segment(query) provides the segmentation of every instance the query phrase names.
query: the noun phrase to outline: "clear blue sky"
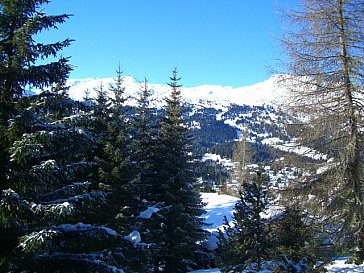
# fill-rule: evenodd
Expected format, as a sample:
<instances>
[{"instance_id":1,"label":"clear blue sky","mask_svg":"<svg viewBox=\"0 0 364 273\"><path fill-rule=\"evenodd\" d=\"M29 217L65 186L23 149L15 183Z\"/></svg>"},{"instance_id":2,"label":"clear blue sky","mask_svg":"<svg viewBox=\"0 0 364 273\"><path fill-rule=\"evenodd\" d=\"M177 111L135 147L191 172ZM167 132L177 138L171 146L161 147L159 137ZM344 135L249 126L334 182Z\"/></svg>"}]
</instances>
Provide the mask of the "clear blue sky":
<instances>
[{"instance_id":1,"label":"clear blue sky","mask_svg":"<svg viewBox=\"0 0 364 273\"><path fill-rule=\"evenodd\" d=\"M267 79L270 75L267 66L274 64L280 50L275 39L282 32L277 5L284 8L296 6L298 0L109 0L105 1L87 0L54 0L44 8L48 15L67 13L75 15L57 29L45 33L47 41L57 41L68 37L76 40L71 46L62 52L62 56L71 56L71 64L75 66L70 78L103 77L114 77L119 61L126 75L131 75L142 81L145 75L152 83L163 83L167 82L173 68L177 66L184 85L188 87L205 84L215 84L237 86L249 85Z\"/></svg>"}]
</instances>

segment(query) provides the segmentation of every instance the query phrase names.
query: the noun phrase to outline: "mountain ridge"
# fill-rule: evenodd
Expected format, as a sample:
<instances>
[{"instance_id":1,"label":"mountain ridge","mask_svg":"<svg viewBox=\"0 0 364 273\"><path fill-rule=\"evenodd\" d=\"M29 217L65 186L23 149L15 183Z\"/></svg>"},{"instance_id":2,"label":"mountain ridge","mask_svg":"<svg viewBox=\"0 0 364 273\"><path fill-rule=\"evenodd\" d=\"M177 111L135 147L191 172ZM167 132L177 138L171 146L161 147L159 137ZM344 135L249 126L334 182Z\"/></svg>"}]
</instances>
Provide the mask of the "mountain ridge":
<instances>
[{"instance_id":1,"label":"mountain ridge","mask_svg":"<svg viewBox=\"0 0 364 273\"><path fill-rule=\"evenodd\" d=\"M220 109L232 104L243 105L260 105L269 104L273 105L277 103L281 95L285 93L286 89L280 82L282 75L278 74L272 76L266 80L252 85L237 87L217 85L212 85L206 84L193 87L181 87L182 95L186 102L197 106L210 107ZM69 79L67 83L70 87L69 94L72 99L79 100L83 100L87 89L90 93L90 97L95 97L96 91L102 83L104 89L108 89L110 85L114 83L114 78L96 78L74 79ZM161 107L164 103L163 99L169 95L170 87L166 84L160 84L148 83L150 89L154 91L153 98L157 107ZM127 93L131 98L135 98L141 87L141 82L137 81L133 76L123 76L123 85ZM135 100L131 99L130 104L135 104Z\"/></svg>"}]
</instances>

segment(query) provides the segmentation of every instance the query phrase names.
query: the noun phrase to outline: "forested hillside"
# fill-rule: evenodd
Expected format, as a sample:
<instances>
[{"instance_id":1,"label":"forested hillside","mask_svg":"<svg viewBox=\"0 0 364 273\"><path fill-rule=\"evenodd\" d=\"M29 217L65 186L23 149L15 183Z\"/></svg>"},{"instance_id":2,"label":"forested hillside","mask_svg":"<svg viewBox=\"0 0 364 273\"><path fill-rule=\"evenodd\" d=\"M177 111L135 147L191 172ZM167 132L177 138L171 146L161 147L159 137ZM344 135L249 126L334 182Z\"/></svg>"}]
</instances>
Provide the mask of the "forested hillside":
<instances>
[{"instance_id":1,"label":"forested hillside","mask_svg":"<svg viewBox=\"0 0 364 273\"><path fill-rule=\"evenodd\" d=\"M44 8L51 1L31 0L0 1L0 272L54 272L162 272L171 273L218 267L223 272L320 272L337 256L345 255L351 263L360 264L364 261L363 110L363 20L364 2L360 0L302 0L301 12L289 11L286 19L292 26L282 38L282 48L288 55L285 73L273 75L266 81L243 87L208 85L185 88L177 67L173 69L165 84L152 84L145 78L141 81L125 76L120 64L116 69L114 77L103 79L68 79L73 67L71 57L63 57L62 52L75 41L69 38L49 43L38 41L39 34L54 31L70 18L70 14L48 15ZM222 215L219 207L212 207L201 200L201 192L229 195L229 202L217 206L234 207L231 215ZM209 229L209 217L219 218L220 226Z\"/></svg>"}]
</instances>

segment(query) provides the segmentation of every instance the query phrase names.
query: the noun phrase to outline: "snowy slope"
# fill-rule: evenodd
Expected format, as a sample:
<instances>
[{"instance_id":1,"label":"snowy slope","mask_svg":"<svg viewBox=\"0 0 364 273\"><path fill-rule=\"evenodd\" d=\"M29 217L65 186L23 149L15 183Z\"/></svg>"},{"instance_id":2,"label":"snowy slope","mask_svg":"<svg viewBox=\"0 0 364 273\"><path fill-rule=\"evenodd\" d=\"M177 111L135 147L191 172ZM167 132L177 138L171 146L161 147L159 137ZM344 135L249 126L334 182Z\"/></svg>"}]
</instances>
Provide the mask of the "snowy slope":
<instances>
[{"instance_id":1,"label":"snowy slope","mask_svg":"<svg viewBox=\"0 0 364 273\"><path fill-rule=\"evenodd\" d=\"M202 200L205 204L205 209L207 213L202 216L205 218L206 222L212 224L205 229L213 233L223 226L223 218L225 214L230 222L231 218L234 208L236 201L237 203L238 198L226 195L219 195L216 193L201 193ZM360 266L344 263L348 259L343 257L336 260L330 265L326 267L328 272L335 273L364 273L364 264ZM191 271L190 273L222 273L217 269L208 269L204 270Z\"/></svg>"},{"instance_id":2,"label":"snowy slope","mask_svg":"<svg viewBox=\"0 0 364 273\"><path fill-rule=\"evenodd\" d=\"M233 103L240 105L255 105L270 104L279 98L283 94L285 93L285 88L279 84L280 75L275 75L267 80L250 86L239 87L235 88L230 86L210 85L204 85L188 88L182 87L182 94L186 101L191 104L211 107L221 109ZM86 90L89 90L91 97L95 95L94 88L99 88L101 83L106 90L114 81L113 78L87 78L85 79L70 79L67 84L71 87L69 91L70 97L77 100L83 100ZM154 84L150 83L149 86L155 93L154 97L158 107L162 102L163 98L168 96L170 89L168 85ZM130 96L135 97L140 87L140 82L131 76L123 76L125 90Z\"/></svg>"},{"instance_id":3,"label":"snowy slope","mask_svg":"<svg viewBox=\"0 0 364 273\"><path fill-rule=\"evenodd\" d=\"M240 199L227 195L222 194L220 195L216 193L202 193L202 198L205 205L206 214L202 215L208 225L205 229L212 233L210 236L204 243L204 247L210 250L214 250L217 246L217 238L218 230L223 228L224 216L226 216L229 223L232 219L232 216L236 202Z\"/></svg>"}]
</instances>

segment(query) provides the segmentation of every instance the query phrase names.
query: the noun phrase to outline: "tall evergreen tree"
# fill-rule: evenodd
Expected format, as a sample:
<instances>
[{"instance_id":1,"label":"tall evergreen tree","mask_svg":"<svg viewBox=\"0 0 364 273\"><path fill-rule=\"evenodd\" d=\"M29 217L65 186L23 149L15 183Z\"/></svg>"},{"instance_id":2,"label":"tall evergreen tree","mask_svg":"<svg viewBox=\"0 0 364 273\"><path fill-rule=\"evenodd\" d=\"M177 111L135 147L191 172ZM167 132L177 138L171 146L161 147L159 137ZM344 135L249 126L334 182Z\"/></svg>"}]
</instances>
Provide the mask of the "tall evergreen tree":
<instances>
[{"instance_id":1,"label":"tall evergreen tree","mask_svg":"<svg viewBox=\"0 0 364 273\"><path fill-rule=\"evenodd\" d=\"M117 257L122 254L115 248L125 240L118 233L106 227L102 217L109 192L99 182L97 175L97 163L93 160L97 145L97 140L90 132L83 128L83 120L80 104L70 99L64 93L44 92L38 96L19 98L21 108L8 129L22 135L21 139L14 141L11 148L11 162L7 174L11 188L2 191L0 206L0 224L6 232L1 234L3 239L8 243L1 256L1 271L54 272L93 272L98 270L122 272Z\"/></svg>"},{"instance_id":2,"label":"tall evergreen tree","mask_svg":"<svg viewBox=\"0 0 364 273\"><path fill-rule=\"evenodd\" d=\"M4 189L5 175L9 158L9 146L11 141L7 139L6 132L8 125L8 120L14 116L14 99L23 95L26 87L30 87L43 88L58 83L63 83L68 77L71 67L68 63L68 58L60 57L59 59L47 64L37 65L37 60L52 57L57 59L59 51L70 45L71 40L67 39L63 41L50 44L37 43L34 39L34 36L45 30L56 28L58 24L65 22L71 15L66 14L54 16L47 16L41 10L41 6L50 2L46 0L16 0L12 1L2 0L0 3L0 182L0 189Z\"/></svg>"},{"instance_id":3,"label":"tall evergreen tree","mask_svg":"<svg viewBox=\"0 0 364 273\"><path fill-rule=\"evenodd\" d=\"M230 270L241 270L254 263L257 270L261 270L261 263L267 255L268 249L268 244L266 236L266 224L261 214L267 209L267 178L262 167L256 173L254 180L250 183L245 181L243 184L243 189L240 193L240 199L235 207L235 211L233 215L233 225L229 224L226 218L224 230L220 230L219 235L219 247L218 251L220 258L221 267L224 272L230 272Z\"/></svg>"},{"instance_id":4,"label":"tall evergreen tree","mask_svg":"<svg viewBox=\"0 0 364 273\"><path fill-rule=\"evenodd\" d=\"M134 221L133 217L137 212L137 197L133 191L132 178L132 173L130 159L130 124L128 113L126 109L126 103L128 99L123 84L122 71L119 64L116 74L117 74L113 84L109 86L109 91L112 96L110 101L112 105L109 111L109 120L107 124L107 136L104 151L106 158L106 165L103 166L103 172L107 175L103 178L110 182L113 188L110 203L112 207L110 211L113 217L112 222L113 227L120 233L131 232L133 228L132 227Z\"/></svg>"},{"instance_id":5,"label":"tall evergreen tree","mask_svg":"<svg viewBox=\"0 0 364 273\"><path fill-rule=\"evenodd\" d=\"M156 145L157 117L153 110L151 103L152 90L149 88L147 79L145 79L141 86L138 98L137 99L137 105L135 109L135 115L133 115L133 146L132 159L134 163L134 169L136 178L139 182L139 190L141 195L148 200L151 193L152 195L153 182L152 182L155 171L153 167L155 162L154 158L155 154Z\"/></svg>"},{"instance_id":6,"label":"tall evergreen tree","mask_svg":"<svg viewBox=\"0 0 364 273\"><path fill-rule=\"evenodd\" d=\"M159 202L156 196L159 182L156 178L156 174L158 170L156 166L157 144L156 138L157 128L157 116L151 104L152 91L148 85L147 79L141 84L137 100L137 104L135 108L135 113L132 117L132 130L131 159L131 169L129 170L133 172L133 181L132 185L134 195L137 197L137 202L135 207L139 213L136 214L134 225L135 230L140 232L142 242L149 246L139 249L142 253L139 258L139 263L144 264L144 272L154 272L158 271L158 263L156 258L161 247L159 238L160 234L160 222L159 209L163 206Z\"/></svg>"},{"instance_id":7,"label":"tall evergreen tree","mask_svg":"<svg viewBox=\"0 0 364 273\"><path fill-rule=\"evenodd\" d=\"M58 52L72 43L70 39L50 44L37 43L34 39L35 35L45 30L57 27L68 19L71 15L47 16L41 10L41 6L49 1L16 1L0 1L0 188L3 197L10 191L6 188L13 185L9 177L10 163L10 149L15 140L19 140L23 133L29 133L33 114L29 111L22 111L21 107L28 107L30 103L19 99L24 93L28 87L44 88L56 84L63 85L72 67L68 63L68 58L58 57ZM17 228L11 228L2 221L0 228L1 261L8 254L16 239ZM38 65L36 60L45 59L53 56L56 60L47 64Z\"/></svg>"},{"instance_id":8,"label":"tall evergreen tree","mask_svg":"<svg viewBox=\"0 0 364 273\"><path fill-rule=\"evenodd\" d=\"M170 97L166 99L167 106L166 111L166 115L162 118L158 138L158 149L156 157L156 179L157 183L154 192L154 201L159 203L162 207L159 209L157 217L159 234L156 242L162 246L156 258L156 265L155 272L161 268L164 272L186 272L195 267L195 260L196 256L200 250L199 242L203 241L204 235L202 229L203 221L200 217L204 211L200 196L196 189L191 166L190 145L190 137L188 133L188 129L185 124L180 85L176 69L174 69L169 84L171 91Z\"/></svg>"},{"instance_id":9,"label":"tall evergreen tree","mask_svg":"<svg viewBox=\"0 0 364 273\"><path fill-rule=\"evenodd\" d=\"M290 75L286 77L291 92L284 106L289 108L289 112L300 119L303 126L299 129L302 133L298 139L298 143L302 145L312 147L328 155L331 161L326 170L318 176L316 172L319 166L314 166L313 175L298 185L303 198L308 196L307 192L312 193L316 196L315 200L306 200L306 206L320 212L320 219L325 219L327 227L332 226L335 234L329 236L339 238L337 242L340 248L349 248L358 255L358 260L364 260L364 221L363 148L361 127L363 127L363 70L364 66L363 59L364 45L363 32L364 0L307 0L302 2L299 11L292 11L287 16L290 26L282 40L282 44L289 58L287 65Z\"/></svg>"}]
</instances>

